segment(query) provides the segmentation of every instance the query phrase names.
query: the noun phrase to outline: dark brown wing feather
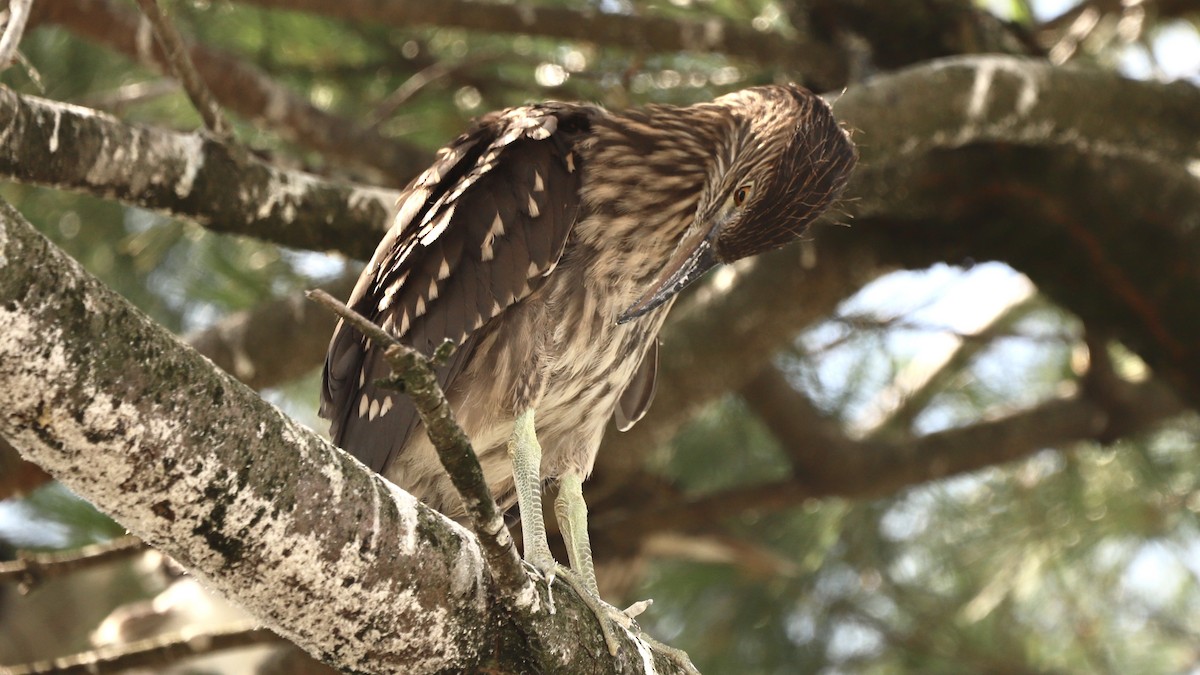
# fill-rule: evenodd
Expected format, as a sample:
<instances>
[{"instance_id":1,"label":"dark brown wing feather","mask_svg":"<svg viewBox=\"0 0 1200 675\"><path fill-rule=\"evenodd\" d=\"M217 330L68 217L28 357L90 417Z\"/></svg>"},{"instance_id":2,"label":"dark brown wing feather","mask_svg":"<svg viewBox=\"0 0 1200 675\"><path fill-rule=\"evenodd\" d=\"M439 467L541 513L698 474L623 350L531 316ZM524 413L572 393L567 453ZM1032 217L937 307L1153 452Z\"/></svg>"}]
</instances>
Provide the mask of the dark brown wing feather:
<instances>
[{"instance_id":1,"label":"dark brown wing feather","mask_svg":"<svg viewBox=\"0 0 1200 675\"><path fill-rule=\"evenodd\" d=\"M426 354L448 339L461 344L454 357L438 373L446 389L471 357L472 333L538 288L557 263L578 214L581 165L573 147L590 128L591 108L561 104L517 108L481 118L472 129L442 150L433 166L413 182L399 200L394 222L350 296L349 306ZM418 426L417 414L404 396L374 386L390 372L379 349L367 343L358 331L339 323L328 350L323 379L321 415L331 420L331 439L377 471L384 471Z\"/></svg>"}]
</instances>

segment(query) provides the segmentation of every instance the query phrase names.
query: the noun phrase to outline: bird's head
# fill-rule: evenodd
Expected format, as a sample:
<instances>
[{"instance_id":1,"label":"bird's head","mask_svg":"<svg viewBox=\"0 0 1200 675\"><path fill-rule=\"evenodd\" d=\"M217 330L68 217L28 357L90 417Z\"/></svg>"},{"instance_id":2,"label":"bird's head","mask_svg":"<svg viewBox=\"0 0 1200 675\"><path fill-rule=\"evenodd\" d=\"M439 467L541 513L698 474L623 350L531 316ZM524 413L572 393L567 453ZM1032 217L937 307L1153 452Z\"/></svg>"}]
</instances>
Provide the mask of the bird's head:
<instances>
[{"instance_id":1,"label":"bird's head","mask_svg":"<svg viewBox=\"0 0 1200 675\"><path fill-rule=\"evenodd\" d=\"M736 92L694 108L710 124L699 126L696 133L712 134L715 154L693 221L652 283L618 319L621 324L656 309L716 265L731 262L776 248L802 236L808 225L835 201L844 187L858 155L847 134L835 120L829 107L820 97L797 85L756 87Z\"/></svg>"}]
</instances>

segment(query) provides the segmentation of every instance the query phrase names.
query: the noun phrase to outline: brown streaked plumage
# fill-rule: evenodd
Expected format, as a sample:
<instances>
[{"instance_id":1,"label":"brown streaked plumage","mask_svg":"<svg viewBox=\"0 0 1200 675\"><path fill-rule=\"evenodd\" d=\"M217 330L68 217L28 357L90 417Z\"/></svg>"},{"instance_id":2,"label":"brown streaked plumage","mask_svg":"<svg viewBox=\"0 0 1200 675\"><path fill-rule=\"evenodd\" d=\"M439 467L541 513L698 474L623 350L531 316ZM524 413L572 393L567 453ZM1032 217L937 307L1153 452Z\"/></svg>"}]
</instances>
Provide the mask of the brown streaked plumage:
<instances>
[{"instance_id":1,"label":"brown streaked plumage","mask_svg":"<svg viewBox=\"0 0 1200 675\"><path fill-rule=\"evenodd\" d=\"M607 419L614 415L623 430L641 418L653 397L658 333L676 293L711 267L771 249L795 239L839 194L855 161L854 148L821 99L796 85L751 88L691 107L652 106L618 113L585 104L549 103L487 114L441 152L433 166L413 182L401 197L395 222L352 292L350 306L425 353L447 339L461 343L456 355L439 373L450 401L479 454L489 486L504 507L514 503L514 479L505 448L520 413L536 410L536 435L544 448L539 477L580 479L590 472ZM408 401L373 384L388 373L380 353L355 331L340 323L329 346L320 413L330 419L333 440L394 482L451 516L462 516L462 508Z\"/></svg>"}]
</instances>

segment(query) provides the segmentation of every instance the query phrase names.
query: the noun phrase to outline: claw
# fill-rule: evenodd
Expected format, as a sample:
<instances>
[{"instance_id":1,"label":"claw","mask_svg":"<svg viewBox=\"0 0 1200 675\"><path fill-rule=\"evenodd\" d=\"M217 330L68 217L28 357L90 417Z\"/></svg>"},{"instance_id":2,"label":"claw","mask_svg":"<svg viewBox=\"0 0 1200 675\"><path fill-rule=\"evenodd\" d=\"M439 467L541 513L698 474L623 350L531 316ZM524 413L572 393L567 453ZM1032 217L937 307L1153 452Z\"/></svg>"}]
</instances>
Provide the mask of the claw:
<instances>
[{"instance_id":1,"label":"claw","mask_svg":"<svg viewBox=\"0 0 1200 675\"><path fill-rule=\"evenodd\" d=\"M653 604L653 599L645 599L632 604L622 612L631 619L635 619Z\"/></svg>"}]
</instances>

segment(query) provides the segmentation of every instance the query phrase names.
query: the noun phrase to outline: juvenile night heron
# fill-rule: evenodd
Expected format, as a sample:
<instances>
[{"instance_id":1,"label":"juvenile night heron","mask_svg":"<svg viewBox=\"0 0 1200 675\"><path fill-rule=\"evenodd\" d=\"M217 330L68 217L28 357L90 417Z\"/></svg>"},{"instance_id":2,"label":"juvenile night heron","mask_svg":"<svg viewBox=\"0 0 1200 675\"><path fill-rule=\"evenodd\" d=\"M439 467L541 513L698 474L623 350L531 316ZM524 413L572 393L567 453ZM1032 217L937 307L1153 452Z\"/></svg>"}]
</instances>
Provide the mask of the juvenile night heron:
<instances>
[{"instance_id":1,"label":"juvenile night heron","mask_svg":"<svg viewBox=\"0 0 1200 675\"><path fill-rule=\"evenodd\" d=\"M547 543L541 505L542 482L556 478L560 485L556 511L576 579L596 594L581 482L590 472L609 416L625 431L644 415L654 393L658 355L657 335L676 294L712 267L781 246L797 237L840 193L857 158L853 146L821 98L796 85L751 88L691 107L654 106L617 113L586 104L550 103L514 108L482 116L468 131L440 151L434 164L410 185L399 200L397 215L351 295L349 306L426 354L448 338L461 346L439 373L447 396L479 456L489 487L503 508L519 503L526 559L551 576L556 568ZM331 420L332 439L372 468L450 517L466 515L411 404L398 393L375 386L390 373L380 351L353 328L339 323L330 344L324 374L321 414Z\"/></svg>"}]
</instances>

